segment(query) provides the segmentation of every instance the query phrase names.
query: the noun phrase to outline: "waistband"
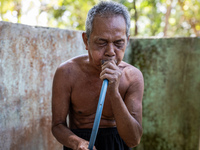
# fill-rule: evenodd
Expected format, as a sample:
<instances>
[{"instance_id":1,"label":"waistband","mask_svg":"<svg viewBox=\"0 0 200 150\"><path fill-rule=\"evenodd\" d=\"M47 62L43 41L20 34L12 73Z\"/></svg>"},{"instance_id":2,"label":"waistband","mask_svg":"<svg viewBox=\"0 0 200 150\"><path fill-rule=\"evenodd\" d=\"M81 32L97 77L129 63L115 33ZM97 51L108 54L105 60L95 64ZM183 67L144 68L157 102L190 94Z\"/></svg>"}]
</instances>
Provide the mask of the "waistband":
<instances>
[{"instance_id":1,"label":"waistband","mask_svg":"<svg viewBox=\"0 0 200 150\"><path fill-rule=\"evenodd\" d=\"M98 133L96 134L101 135L107 135L114 134L118 134L117 128L116 127L112 127L110 128L100 128L98 129ZM72 132L76 134L86 134L90 135L92 131L92 129L71 129Z\"/></svg>"}]
</instances>

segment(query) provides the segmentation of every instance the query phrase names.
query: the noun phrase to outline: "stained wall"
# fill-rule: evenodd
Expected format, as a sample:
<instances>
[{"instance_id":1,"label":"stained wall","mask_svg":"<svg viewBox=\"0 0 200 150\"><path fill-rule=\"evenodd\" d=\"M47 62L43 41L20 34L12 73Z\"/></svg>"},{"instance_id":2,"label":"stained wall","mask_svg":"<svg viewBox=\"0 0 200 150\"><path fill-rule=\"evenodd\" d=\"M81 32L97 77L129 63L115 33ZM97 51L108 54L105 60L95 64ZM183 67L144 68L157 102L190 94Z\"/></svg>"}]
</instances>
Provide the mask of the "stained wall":
<instances>
[{"instance_id":1,"label":"stained wall","mask_svg":"<svg viewBox=\"0 0 200 150\"><path fill-rule=\"evenodd\" d=\"M128 54L126 60L141 70L144 76L145 86L143 102L143 136L140 145L134 149L141 150L200 150L200 38L197 37L193 38L161 38L131 39Z\"/></svg>"},{"instance_id":2,"label":"stained wall","mask_svg":"<svg viewBox=\"0 0 200 150\"><path fill-rule=\"evenodd\" d=\"M55 150L62 149L61 145L55 140L50 131L51 121L51 92L53 76L59 64L73 57L87 52L82 42L81 32L50 28L35 27L19 24L14 24L6 22L0 22L0 149L3 150Z\"/></svg>"}]
</instances>

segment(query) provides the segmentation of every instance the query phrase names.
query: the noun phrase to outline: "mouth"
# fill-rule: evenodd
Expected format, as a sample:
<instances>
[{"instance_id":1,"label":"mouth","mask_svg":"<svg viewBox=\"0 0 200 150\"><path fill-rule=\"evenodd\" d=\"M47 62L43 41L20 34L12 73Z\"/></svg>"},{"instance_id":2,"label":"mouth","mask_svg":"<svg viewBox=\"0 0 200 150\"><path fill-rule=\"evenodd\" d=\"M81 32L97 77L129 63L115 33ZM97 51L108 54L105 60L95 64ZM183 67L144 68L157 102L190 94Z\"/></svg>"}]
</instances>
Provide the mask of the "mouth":
<instances>
[{"instance_id":1,"label":"mouth","mask_svg":"<svg viewBox=\"0 0 200 150\"><path fill-rule=\"evenodd\" d=\"M101 60L101 61L102 66L105 62L113 60L111 59L109 60ZM114 60L117 65L117 60L115 58Z\"/></svg>"}]
</instances>

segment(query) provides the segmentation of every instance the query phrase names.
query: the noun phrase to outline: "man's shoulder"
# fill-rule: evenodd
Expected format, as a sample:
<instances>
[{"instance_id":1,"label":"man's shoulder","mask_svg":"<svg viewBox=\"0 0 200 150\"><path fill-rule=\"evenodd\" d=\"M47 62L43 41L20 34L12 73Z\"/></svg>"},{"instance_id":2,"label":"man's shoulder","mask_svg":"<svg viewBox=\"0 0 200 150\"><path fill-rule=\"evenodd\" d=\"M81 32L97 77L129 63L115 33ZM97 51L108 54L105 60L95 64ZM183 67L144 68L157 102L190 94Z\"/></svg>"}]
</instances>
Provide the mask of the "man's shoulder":
<instances>
[{"instance_id":1,"label":"man's shoulder","mask_svg":"<svg viewBox=\"0 0 200 150\"><path fill-rule=\"evenodd\" d=\"M60 64L57 69L58 72L62 72L63 75L72 75L72 74L74 75L78 72L76 71L80 71L81 66L87 61L88 57L88 55L82 55L75 57L68 60Z\"/></svg>"},{"instance_id":2,"label":"man's shoulder","mask_svg":"<svg viewBox=\"0 0 200 150\"><path fill-rule=\"evenodd\" d=\"M123 68L123 72L127 79L131 81L134 80L140 79L143 78L142 72L137 68L134 66L123 61L120 63L120 67Z\"/></svg>"},{"instance_id":3,"label":"man's shoulder","mask_svg":"<svg viewBox=\"0 0 200 150\"><path fill-rule=\"evenodd\" d=\"M119 67L124 69L122 70L128 73L141 73L141 71L137 68L134 66L123 61L122 61L119 66Z\"/></svg>"},{"instance_id":4,"label":"man's shoulder","mask_svg":"<svg viewBox=\"0 0 200 150\"><path fill-rule=\"evenodd\" d=\"M79 55L81 56L74 57L60 64L58 68L66 69L67 68L75 68L79 66L81 66L81 64L84 64L88 59L88 55Z\"/></svg>"}]
</instances>

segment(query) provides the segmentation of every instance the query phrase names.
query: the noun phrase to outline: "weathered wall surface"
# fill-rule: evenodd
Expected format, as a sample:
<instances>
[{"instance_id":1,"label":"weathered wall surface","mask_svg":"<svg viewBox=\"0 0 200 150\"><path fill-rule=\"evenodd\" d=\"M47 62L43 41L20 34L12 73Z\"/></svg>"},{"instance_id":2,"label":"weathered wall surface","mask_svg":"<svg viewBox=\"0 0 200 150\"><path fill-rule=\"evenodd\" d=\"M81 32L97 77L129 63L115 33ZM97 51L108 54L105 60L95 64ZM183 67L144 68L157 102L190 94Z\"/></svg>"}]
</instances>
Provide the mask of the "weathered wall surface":
<instances>
[{"instance_id":1,"label":"weathered wall surface","mask_svg":"<svg viewBox=\"0 0 200 150\"><path fill-rule=\"evenodd\" d=\"M0 22L0 150L55 150L62 149L61 145L55 140L50 131L51 119L51 92L53 76L58 65L62 62L67 60L72 57L88 52L84 50L84 47L82 41L81 32L49 28L37 28L20 24L15 24L4 22Z\"/></svg>"},{"instance_id":2,"label":"weathered wall surface","mask_svg":"<svg viewBox=\"0 0 200 150\"><path fill-rule=\"evenodd\" d=\"M200 38L174 38L154 39L130 39L129 55L127 55L127 61L137 67L143 72L145 84L145 87L143 103L143 135L141 143L136 149L139 150L196 150L200 149L199 145L200 119Z\"/></svg>"}]
</instances>

